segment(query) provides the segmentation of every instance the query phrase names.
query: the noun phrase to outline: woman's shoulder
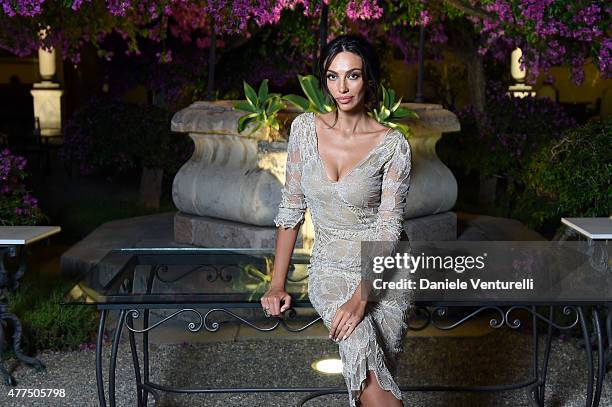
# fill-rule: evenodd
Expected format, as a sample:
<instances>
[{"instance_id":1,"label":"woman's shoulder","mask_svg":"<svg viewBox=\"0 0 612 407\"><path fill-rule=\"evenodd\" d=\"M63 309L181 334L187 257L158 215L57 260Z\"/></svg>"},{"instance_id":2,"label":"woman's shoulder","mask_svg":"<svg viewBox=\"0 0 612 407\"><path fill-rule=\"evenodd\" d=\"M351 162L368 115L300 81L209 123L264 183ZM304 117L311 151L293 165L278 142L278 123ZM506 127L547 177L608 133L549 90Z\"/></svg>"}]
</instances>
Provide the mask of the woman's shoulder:
<instances>
[{"instance_id":1,"label":"woman's shoulder","mask_svg":"<svg viewBox=\"0 0 612 407\"><path fill-rule=\"evenodd\" d=\"M397 154L402 155L411 155L411 147L409 141L401 131L395 128L396 129L391 129L385 144L386 144L386 149L389 155L388 159Z\"/></svg>"},{"instance_id":2,"label":"woman's shoulder","mask_svg":"<svg viewBox=\"0 0 612 407\"><path fill-rule=\"evenodd\" d=\"M293 119L292 123L292 127L295 126L305 127L314 117L314 113L312 112L304 112L299 114Z\"/></svg>"},{"instance_id":3,"label":"woman's shoulder","mask_svg":"<svg viewBox=\"0 0 612 407\"><path fill-rule=\"evenodd\" d=\"M310 133L312 116L313 113L309 112L303 112L294 117L291 123L289 136L289 140L296 144L300 146L300 149L304 150L309 144Z\"/></svg>"},{"instance_id":4,"label":"woman's shoulder","mask_svg":"<svg viewBox=\"0 0 612 407\"><path fill-rule=\"evenodd\" d=\"M300 135L296 138L303 140L307 135L308 131L307 131L310 127L310 120L312 120L312 112L304 112L299 114L292 120L291 125L290 135Z\"/></svg>"}]
</instances>

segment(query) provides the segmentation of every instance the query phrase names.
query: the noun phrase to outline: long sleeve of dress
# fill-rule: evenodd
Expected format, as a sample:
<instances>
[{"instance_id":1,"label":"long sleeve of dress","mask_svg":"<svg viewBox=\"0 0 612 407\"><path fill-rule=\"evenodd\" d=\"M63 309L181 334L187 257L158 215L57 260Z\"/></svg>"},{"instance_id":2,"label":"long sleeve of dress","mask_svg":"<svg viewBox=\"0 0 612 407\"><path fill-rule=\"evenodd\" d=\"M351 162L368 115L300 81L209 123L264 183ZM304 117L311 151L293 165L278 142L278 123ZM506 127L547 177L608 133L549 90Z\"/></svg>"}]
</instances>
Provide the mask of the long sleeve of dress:
<instances>
[{"instance_id":1,"label":"long sleeve of dress","mask_svg":"<svg viewBox=\"0 0 612 407\"><path fill-rule=\"evenodd\" d=\"M411 151L409 143L406 139L402 139L397 145L392 157L385 165L384 168L381 197L381 202L379 207L376 228L376 234L379 241L391 242L395 244L399 241L402 229L403 214L410 182L411 168Z\"/></svg>"},{"instance_id":2,"label":"long sleeve of dress","mask_svg":"<svg viewBox=\"0 0 612 407\"><path fill-rule=\"evenodd\" d=\"M366 248L364 260L369 263L364 270L366 279L371 280L378 277L373 272L371 266L374 257L393 256L396 252L402 230L403 214L411 177L411 149L407 140L403 137L396 147L391 158L384 166L380 205L377 213L375 234Z\"/></svg>"},{"instance_id":3,"label":"long sleeve of dress","mask_svg":"<svg viewBox=\"0 0 612 407\"><path fill-rule=\"evenodd\" d=\"M282 189L281 201L279 205L278 213L274 220L276 227L292 228L299 224L304 222L304 214L307 206L304 195L301 189L302 169L302 160L299 145L299 138L301 134L298 130L300 127L297 123L297 118L292 122L287 149L286 176L285 183Z\"/></svg>"}]
</instances>

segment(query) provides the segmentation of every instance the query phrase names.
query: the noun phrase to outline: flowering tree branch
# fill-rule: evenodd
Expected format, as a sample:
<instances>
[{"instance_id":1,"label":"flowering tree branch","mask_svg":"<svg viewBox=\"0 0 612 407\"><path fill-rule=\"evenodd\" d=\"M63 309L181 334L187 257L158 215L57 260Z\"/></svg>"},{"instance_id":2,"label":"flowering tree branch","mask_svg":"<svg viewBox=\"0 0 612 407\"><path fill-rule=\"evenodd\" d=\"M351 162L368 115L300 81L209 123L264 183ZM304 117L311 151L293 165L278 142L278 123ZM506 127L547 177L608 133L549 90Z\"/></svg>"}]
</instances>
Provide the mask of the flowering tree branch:
<instances>
[{"instance_id":1,"label":"flowering tree branch","mask_svg":"<svg viewBox=\"0 0 612 407\"><path fill-rule=\"evenodd\" d=\"M362 26L362 33L369 36L382 35L389 43L399 46L405 57L409 51L400 35L406 36L412 26L428 26L429 43L442 44L446 27L452 20L463 19L475 35L479 54L507 60L510 51L519 46L523 51L522 65L527 69L527 82L533 82L543 68L546 74L551 66L571 64L573 81L579 85L584 79L583 65L592 59L604 77L612 76L612 40L609 36L612 10L606 0L440 0L425 2L418 0L393 1L363 0L340 0L328 3L305 0L271 0L263 1L237 0L218 2L203 0L67 0L61 1L29 0L0 0L0 47L22 56L30 55L41 46L58 48L64 56L79 64L79 49L88 41L95 46L100 57L113 58L113 51L105 49L102 44L107 35L118 34L123 37L129 55L139 55L139 40L145 39L158 42L165 48L167 31L175 38L186 43L194 41L199 48L208 48L213 25L219 39L219 47L223 48L227 36L236 35L248 41L255 27L284 24L283 12L301 7L300 13L307 18L317 20L326 6L329 10L329 33L345 32L347 21ZM45 41L38 38L39 27L52 27ZM164 49L158 61L164 63L172 61L171 52ZM306 37L311 44L313 32L286 32L290 35ZM373 23L386 25L380 34L371 29Z\"/></svg>"},{"instance_id":2,"label":"flowering tree branch","mask_svg":"<svg viewBox=\"0 0 612 407\"><path fill-rule=\"evenodd\" d=\"M470 15L484 19L487 18L491 19L495 18L495 15L483 9L475 7L468 3L462 0L443 0L447 3L469 15Z\"/></svg>"}]
</instances>

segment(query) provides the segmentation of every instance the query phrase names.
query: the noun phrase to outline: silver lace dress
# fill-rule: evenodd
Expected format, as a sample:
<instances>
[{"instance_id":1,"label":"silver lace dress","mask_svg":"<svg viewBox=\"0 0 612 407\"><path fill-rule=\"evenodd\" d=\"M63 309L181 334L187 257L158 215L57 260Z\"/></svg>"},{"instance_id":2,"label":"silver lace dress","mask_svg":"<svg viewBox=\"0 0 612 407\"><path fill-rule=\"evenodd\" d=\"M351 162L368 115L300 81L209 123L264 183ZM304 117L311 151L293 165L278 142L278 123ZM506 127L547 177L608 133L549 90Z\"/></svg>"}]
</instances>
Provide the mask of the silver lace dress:
<instances>
[{"instance_id":1,"label":"silver lace dress","mask_svg":"<svg viewBox=\"0 0 612 407\"><path fill-rule=\"evenodd\" d=\"M314 113L306 112L296 117L292 123L288 143L288 155L286 167L286 179L282 192L282 197L275 223L277 227L291 228L303 222L305 210L309 208L315 232L314 243L308 268L308 292L310 301L329 330L337 309L351 298L361 280L361 241L386 241L390 251L396 250L402 228L402 215L410 182L411 152L409 143L399 131L391 129L368 154L343 177L335 182L329 179L319 153ZM402 340L407 328L406 320L411 301L410 294L382 296L377 302L369 302L363 319L348 338L338 342L344 377L347 385L350 406L355 406L364 387L367 370L374 370L380 386L401 400L402 396L395 379L398 355L402 350Z\"/></svg>"}]
</instances>

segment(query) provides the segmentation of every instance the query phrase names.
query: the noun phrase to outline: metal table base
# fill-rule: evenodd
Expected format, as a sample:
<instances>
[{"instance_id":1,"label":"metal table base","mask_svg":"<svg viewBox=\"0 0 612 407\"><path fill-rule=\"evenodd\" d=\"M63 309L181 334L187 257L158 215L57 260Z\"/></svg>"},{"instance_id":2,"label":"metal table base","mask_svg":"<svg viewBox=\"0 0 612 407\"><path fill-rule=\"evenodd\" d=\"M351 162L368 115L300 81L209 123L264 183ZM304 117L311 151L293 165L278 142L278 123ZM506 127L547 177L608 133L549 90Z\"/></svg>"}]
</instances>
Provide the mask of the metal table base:
<instances>
[{"instance_id":1,"label":"metal table base","mask_svg":"<svg viewBox=\"0 0 612 407\"><path fill-rule=\"evenodd\" d=\"M5 256L16 257L18 252L14 246L9 246L5 247L0 247L0 373L6 386L16 386L16 381L13 377L6 369L4 365L3 354L3 344L7 341L15 356L18 360L28 365L35 367L37 371L41 371L45 369L44 364L37 359L32 357L26 356L21 349L22 327L20 320L15 314L9 312L8 292L13 292L19 287L19 281L25 273L26 269L26 262L24 252L20 253L19 260L19 265L16 271L12 275L6 268L4 260ZM12 334L11 339L7 337L9 325L12 325Z\"/></svg>"},{"instance_id":2,"label":"metal table base","mask_svg":"<svg viewBox=\"0 0 612 407\"><path fill-rule=\"evenodd\" d=\"M96 374L100 406L106 406L102 360L102 341L108 312L112 310L120 311L112 342L108 378L109 406L116 407L116 366L118 347L124 326L128 331L135 377L138 407L147 407L150 393L158 403L161 391L187 394L283 392L298 393L310 393L299 400L297 406L303 406L309 401L324 395L348 393L346 388L296 387L252 388L174 388L155 383L150 380L149 361L149 332L179 314L189 312L197 316L197 321L188 324L188 331L197 332L203 328L212 333L220 330L220 324L209 320L212 314L221 312L231 316L240 323L262 332L271 331L281 326L290 331L298 334L319 321L320 317L298 328L294 328L287 324L284 318L278 318L272 326L262 327L234 313L231 309L250 308L260 308L259 304L249 303L225 303L221 304L205 304L212 309L203 316L197 309L201 304L149 304L138 307L106 304L98 306L100 314L96 352ZM597 361L593 359L592 346L584 346L587 362L586 407L595 407L599 405L605 372L604 339L597 305L589 309L594 331L594 338L589 334L585 313L585 306L542 305L548 309L548 316L538 313L536 305L481 306L456 322L445 325L436 320L446 314L448 306L425 307L417 304L415 311L425 317L425 323L409 329L421 330L430 325L442 330L452 330L486 311L496 312L499 316L491 319L489 325L496 329L504 327L517 330L521 325L521 321L511 315L520 310L531 313L533 331L532 336L533 347L531 377L516 383L491 386L404 386L399 388L404 391L497 392L525 388L530 405L544 407L546 377L551 348L552 329L569 330L578 327L586 344L595 343L597 351ZM155 309L177 309L171 315L149 326L150 310ZM553 320L555 308L561 308L563 313L572 318L572 322L565 325L558 324ZM539 322L548 327L544 338L543 357L541 362L538 327ZM142 335L143 352L143 365L141 369L136 345L136 334ZM142 316L143 329L134 328L134 321ZM283 314L288 320L296 313L292 307ZM611 329L612 322L609 317L606 321L607 332Z\"/></svg>"}]
</instances>

